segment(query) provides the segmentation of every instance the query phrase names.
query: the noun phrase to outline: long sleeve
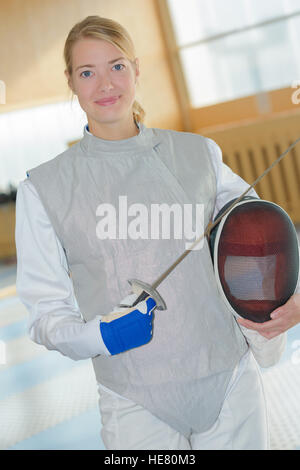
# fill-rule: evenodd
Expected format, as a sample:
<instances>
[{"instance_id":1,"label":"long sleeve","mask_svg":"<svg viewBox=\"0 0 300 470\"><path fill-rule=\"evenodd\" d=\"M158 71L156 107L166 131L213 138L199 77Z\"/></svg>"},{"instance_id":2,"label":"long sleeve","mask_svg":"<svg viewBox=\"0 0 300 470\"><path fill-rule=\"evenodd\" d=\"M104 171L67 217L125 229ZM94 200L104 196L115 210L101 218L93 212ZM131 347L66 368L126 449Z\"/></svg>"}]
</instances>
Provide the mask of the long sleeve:
<instances>
[{"instance_id":1,"label":"long sleeve","mask_svg":"<svg viewBox=\"0 0 300 470\"><path fill-rule=\"evenodd\" d=\"M210 150L211 160L215 170L217 186L217 194L215 206L214 218L218 212L226 203L242 194L246 190L249 185L226 165L222 162L222 153L220 148L212 139L207 139L208 146ZM239 325L239 326L249 345L255 358L261 367L270 367L278 362L285 348L286 342L286 333L281 334L272 339L268 339L256 332ZM257 193L252 188L247 195L251 196L258 197ZM297 292L300 292L300 286L298 281Z\"/></svg>"},{"instance_id":2,"label":"long sleeve","mask_svg":"<svg viewBox=\"0 0 300 470\"><path fill-rule=\"evenodd\" d=\"M56 350L74 360L85 359L108 353L102 339L99 326L101 315L88 322L84 322L74 294L73 285L69 275L67 262L64 251L55 233L37 193L32 183L27 179L19 184L16 202L16 222L15 237L17 253L17 273L16 286L18 296L29 312L28 333L34 342L44 345L48 350Z\"/></svg>"}]
</instances>

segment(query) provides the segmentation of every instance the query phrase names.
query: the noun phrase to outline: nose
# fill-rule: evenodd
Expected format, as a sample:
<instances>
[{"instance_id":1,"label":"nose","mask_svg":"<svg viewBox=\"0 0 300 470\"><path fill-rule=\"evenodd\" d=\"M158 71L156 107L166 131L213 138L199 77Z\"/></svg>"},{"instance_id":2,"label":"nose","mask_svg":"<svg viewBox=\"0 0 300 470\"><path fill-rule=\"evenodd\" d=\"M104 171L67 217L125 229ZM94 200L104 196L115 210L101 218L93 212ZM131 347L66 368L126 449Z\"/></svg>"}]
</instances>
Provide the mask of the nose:
<instances>
[{"instance_id":1,"label":"nose","mask_svg":"<svg viewBox=\"0 0 300 470\"><path fill-rule=\"evenodd\" d=\"M98 89L104 92L112 89L113 87L109 74L104 74L99 77Z\"/></svg>"}]
</instances>

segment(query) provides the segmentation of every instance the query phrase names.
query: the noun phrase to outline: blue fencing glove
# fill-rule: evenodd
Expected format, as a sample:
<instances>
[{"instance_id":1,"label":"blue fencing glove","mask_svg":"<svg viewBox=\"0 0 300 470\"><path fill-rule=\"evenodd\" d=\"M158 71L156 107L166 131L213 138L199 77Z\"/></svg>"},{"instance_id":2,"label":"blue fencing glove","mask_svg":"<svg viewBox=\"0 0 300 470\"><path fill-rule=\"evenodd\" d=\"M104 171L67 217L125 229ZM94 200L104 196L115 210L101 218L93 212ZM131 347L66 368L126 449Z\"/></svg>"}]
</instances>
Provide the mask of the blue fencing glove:
<instances>
[{"instance_id":1,"label":"blue fencing glove","mask_svg":"<svg viewBox=\"0 0 300 470\"><path fill-rule=\"evenodd\" d=\"M152 329L153 311L156 307L156 303L153 298L149 297L147 299L130 308L123 309L117 308L111 313L103 316L100 322L100 330L104 344L111 355L115 355L120 353L143 345L149 342L152 337ZM137 297L135 294L127 297L120 304L131 305Z\"/></svg>"}]
</instances>

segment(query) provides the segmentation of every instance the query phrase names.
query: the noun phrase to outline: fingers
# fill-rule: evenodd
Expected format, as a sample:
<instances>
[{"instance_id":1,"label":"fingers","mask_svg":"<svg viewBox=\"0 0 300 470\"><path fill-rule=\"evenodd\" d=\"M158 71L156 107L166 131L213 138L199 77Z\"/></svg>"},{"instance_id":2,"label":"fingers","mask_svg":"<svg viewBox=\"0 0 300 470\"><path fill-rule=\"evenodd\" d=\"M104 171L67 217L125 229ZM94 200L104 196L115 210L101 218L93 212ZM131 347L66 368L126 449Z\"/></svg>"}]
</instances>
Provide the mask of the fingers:
<instances>
[{"instance_id":1,"label":"fingers","mask_svg":"<svg viewBox=\"0 0 300 470\"><path fill-rule=\"evenodd\" d=\"M242 318L237 319L238 323L245 327L256 331L266 337L273 337L279 334L283 333L294 326L300 322L300 294L294 294L285 304L281 306L276 309L270 314L272 320L262 323L258 323Z\"/></svg>"},{"instance_id":2,"label":"fingers","mask_svg":"<svg viewBox=\"0 0 300 470\"><path fill-rule=\"evenodd\" d=\"M249 329L256 331L260 334L268 339L271 339L285 332L289 327L289 323L286 317L286 312L281 309L281 311L277 313L276 317L268 321L262 323L258 323L242 318L238 318L237 320L239 324Z\"/></svg>"}]
</instances>

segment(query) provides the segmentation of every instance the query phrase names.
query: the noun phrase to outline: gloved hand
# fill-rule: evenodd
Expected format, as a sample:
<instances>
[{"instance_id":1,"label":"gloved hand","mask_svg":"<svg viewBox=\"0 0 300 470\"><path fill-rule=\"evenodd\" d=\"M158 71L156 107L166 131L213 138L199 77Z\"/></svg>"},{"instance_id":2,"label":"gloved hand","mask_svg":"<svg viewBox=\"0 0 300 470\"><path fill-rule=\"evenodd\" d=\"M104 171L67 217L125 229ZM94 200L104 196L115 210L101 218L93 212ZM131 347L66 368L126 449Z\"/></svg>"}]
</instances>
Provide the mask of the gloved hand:
<instances>
[{"instance_id":1,"label":"gloved hand","mask_svg":"<svg viewBox=\"0 0 300 470\"><path fill-rule=\"evenodd\" d=\"M156 307L156 303L152 297L148 297L147 299L130 308L123 308L117 307L109 314L103 316L100 322L100 330L104 344L111 355L115 355L120 353L143 345L149 342L152 337L152 329L153 311ZM137 295L133 294L124 299L120 304L131 305L136 300Z\"/></svg>"}]
</instances>

